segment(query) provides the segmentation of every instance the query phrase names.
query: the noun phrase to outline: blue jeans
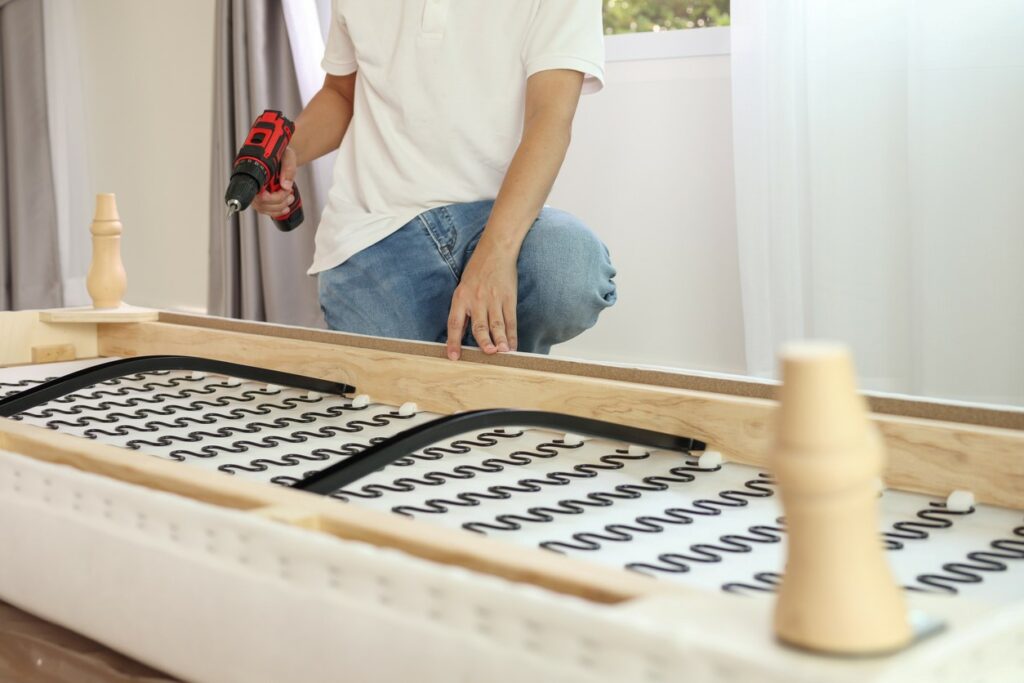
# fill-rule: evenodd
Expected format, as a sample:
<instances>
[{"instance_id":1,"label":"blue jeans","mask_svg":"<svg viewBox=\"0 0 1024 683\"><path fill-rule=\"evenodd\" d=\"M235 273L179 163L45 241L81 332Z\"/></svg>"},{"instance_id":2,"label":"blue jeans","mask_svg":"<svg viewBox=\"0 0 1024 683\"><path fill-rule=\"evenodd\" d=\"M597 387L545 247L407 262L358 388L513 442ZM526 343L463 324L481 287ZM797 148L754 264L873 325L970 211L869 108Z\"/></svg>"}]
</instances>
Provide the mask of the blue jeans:
<instances>
[{"instance_id":1,"label":"blue jeans","mask_svg":"<svg viewBox=\"0 0 1024 683\"><path fill-rule=\"evenodd\" d=\"M333 269L319 273L319 300L330 329L369 335L444 343L447 339L447 321L453 293L490 217L493 200L439 207L423 213L392 234ZM565 212L545 207L526 235L518 260L518 351L548 353L552 345L569 340L593 326L601 312L616 301L615 272L604 244L579 220ZM463 343L476 346L469 331Z\"/></svg>"}]
</instances>

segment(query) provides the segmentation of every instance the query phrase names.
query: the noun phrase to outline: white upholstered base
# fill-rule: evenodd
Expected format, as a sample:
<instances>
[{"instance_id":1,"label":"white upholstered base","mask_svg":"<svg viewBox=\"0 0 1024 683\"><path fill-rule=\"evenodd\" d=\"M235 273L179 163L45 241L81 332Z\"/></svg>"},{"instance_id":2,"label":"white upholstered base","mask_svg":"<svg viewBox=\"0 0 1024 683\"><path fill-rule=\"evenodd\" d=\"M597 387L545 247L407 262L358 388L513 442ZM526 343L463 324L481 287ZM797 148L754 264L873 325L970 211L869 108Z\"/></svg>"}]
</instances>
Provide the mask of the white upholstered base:
<instances>
[{"instance_id":1,"label":"white upholstered base","mask_svg":"<svg viewBox=\"0 0 1024 683\"><path fill-rule=\"evenodd\" d=\"M829 659L799 653L777 645L770 636L770 600L694 592L692 598L603 606L353 542L347 542L259 518L0 451L0 599L75 630L169 673L197 681L284 681L288 680L421 681L837 681L980 680L1016 680L1024 665L1024 607L974 608L960 599L912 600L951 621L949 631L891 658L868 660Z\"/></svg>"}]
</instances>

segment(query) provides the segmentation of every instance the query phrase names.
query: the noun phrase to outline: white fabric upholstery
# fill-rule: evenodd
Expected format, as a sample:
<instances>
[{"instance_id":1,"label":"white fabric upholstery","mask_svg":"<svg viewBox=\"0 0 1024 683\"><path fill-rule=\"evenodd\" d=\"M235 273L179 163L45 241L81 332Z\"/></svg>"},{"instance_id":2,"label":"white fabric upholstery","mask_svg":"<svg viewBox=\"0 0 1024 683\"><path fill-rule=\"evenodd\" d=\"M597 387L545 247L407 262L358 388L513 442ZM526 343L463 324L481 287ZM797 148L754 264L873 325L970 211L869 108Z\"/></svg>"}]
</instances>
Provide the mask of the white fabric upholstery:
<instances>
[{"instance_id":1,"label":"white fabric upholstery","mask_svg":"<svg viewBox=\"0 0 1024 683\"><path fill-rule=\"evenodd\" d=\"M198 681L352 680L357 681L671 681L684 677L689 681L904 681L928 671L929 680L954 680L951 673L981 661L994 680L1008 680L1021 664L1024 610L1019 604L994 615L952 599L932 603L929 608L955 621L951 631L891 659L855 661L814 657L778 647L770 636L770 601L701 593L615 606L604 606L280 524L250 514L225 509L0 451L0 598L77 631L172 674Z\"/></svg>"}]
</instances>

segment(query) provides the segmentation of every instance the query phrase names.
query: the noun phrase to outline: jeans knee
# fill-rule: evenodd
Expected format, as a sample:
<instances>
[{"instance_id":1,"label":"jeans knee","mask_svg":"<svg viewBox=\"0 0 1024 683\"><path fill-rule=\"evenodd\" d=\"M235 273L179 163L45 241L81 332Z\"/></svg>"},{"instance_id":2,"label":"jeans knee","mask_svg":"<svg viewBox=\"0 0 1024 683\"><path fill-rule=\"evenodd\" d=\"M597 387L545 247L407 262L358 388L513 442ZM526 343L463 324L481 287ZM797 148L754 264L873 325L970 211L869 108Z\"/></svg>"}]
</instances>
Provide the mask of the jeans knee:
<instances>
[{"instance_id":1,"label":"jeans knee","mask_svg":"<svg viewBox=\"0 0 1024 683\"><path fill-rule=\"evenodd\" d=\"M614 280L616 273L606 246L590 229L577 219L561 221L558 237L554 241L561 256L564 277L553 291L554 298L566 308L566 313L594 308L595 314L616 302L616 288Z\"/></svg>"},{"instance_id":2,"label":"jeans knee","mask_svg":"<svg viewBox=\"0 0 1024 683\"><path fill-rule=\"evenodd\" d=\"M531 233L537 244L528 257L533 283L532 302L551 343L559 343L575 337L595 324L601 312L616 302L615 272L607 248L596 235L579 220L570 214L552 209L545 209Z\"/></svg>"},{"instance_id":3,"label":"jeans knee","mask_svg":"<svg viewBox=\"0 0 1024 683\"><path fill-rule=\"evenodd\" d=\"M546 306L552 322L557 321L556 325L562 332L558 335L565 340L577 336L595 325L601 312L615 303L616 293L614 282L607 278L597 277L592 273L578 273L574 275L569 275L550 292Z\"/></svg>"}]
</instances>

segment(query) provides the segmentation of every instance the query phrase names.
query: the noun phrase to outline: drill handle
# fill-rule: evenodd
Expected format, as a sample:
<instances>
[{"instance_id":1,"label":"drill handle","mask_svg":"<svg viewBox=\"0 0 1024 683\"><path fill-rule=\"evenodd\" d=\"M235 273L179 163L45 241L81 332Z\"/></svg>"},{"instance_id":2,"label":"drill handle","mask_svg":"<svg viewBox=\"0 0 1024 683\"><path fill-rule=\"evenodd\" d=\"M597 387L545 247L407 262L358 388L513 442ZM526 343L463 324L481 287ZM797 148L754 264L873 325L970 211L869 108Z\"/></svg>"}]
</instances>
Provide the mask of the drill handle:
<instances>
[{"instance_id":1,"label":"drill handle","mask_svg":"<svg viewBox=\"0 0 1024 683\"><path fill-rule=\"evenodd\" d=\"M294 198L293 202L288 207L284 213L272 218L276 227L283 231L287 232L293 230L303 222L304 216L302 206L302 200L297 183L293 182L292 191ZM268 192L275 192L281 189L281 186L279 177L273 177L268 184L267 188Z\"/></svg>"}]
</instances>

